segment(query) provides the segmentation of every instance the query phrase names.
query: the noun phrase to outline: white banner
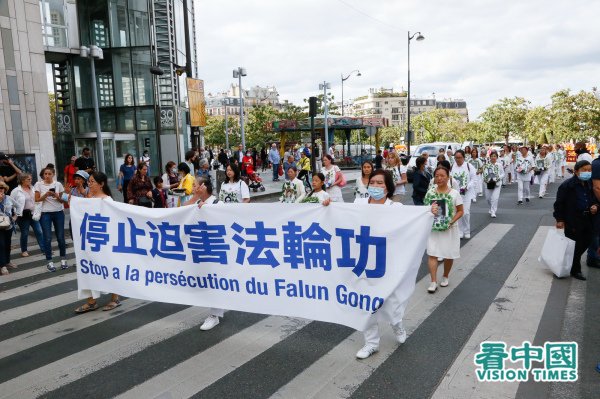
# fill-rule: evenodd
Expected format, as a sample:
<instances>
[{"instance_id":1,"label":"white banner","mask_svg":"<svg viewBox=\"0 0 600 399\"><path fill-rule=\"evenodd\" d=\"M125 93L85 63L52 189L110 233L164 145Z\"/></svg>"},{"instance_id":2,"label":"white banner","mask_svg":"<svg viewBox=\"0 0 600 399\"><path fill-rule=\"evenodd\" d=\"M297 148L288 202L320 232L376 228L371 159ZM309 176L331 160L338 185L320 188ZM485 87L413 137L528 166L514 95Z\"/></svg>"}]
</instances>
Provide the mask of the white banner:
<instances>
[{"instance_id":1,"label":"white banner","mask_svg":"<svg viewBox=\"0 0 600 399\"><path fill-rule=\"evenodd\" d=\"M194 206L171 209L151 209L98 199L72 198L71 215L77 264L78 288L113 293L138 299L304 318L342 324L362 331L372 313L389 315L403 310L414 288L417 273L432 225L433 216L427 207L341 204L326 206L311 204L238 204L208 205L200 209ZM393 292L396 300L385 306L386 300Z\"/></svg>"}]
</instances>

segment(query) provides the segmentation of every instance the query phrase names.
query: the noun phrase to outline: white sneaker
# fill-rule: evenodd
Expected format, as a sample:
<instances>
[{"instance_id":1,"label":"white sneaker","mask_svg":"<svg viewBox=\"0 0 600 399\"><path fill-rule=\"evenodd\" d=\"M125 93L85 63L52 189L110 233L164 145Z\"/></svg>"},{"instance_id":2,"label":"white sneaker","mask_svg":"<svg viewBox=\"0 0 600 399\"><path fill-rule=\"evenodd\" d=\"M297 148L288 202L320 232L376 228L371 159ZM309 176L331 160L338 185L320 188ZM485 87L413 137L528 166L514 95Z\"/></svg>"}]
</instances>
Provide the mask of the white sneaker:
<instances>
[{"instance_id":1,"label":"white sneaker","mask_svg":"<svg viewBox=\"0 0 600 399\"><path fill-rule=\"evenodd\" d=\"M377 352L378 352L379 348L374 346L370 345L367 344L356 353L356 357L359 359L365 359L369 357L373 354Z\"/></svg>"},{"instance_id":2,"label":"white sneaker","mask_svg":"<svg viewBox=\"0 0 600 399\"><path fill-rule=\"evenodd\" d=\"M496 218L497 217L495 213L491 213L491 217L494 218Z\"/></svg>"},{"instance_id":3,"label":"white sneaker","mask_svg":"<svg viewBox=\"0 0 600 399\"><path fill-rule=\"evenodd\" d=\"M437 283L435 282L431 282L430 285L427 290L430 293L434 293L437 289Z\"/></svg>"},{"instance_id":4,"label":"white sneaker","mask_svg":"<svg viewBox=\"0 0 600 399\"><path fill-rule=\"evenodd\" d=\"M440 284L441 287L447 287L449 283L449 281L447 277L443 277L443 278Z\"/></svg>"},{"instance_id":5,"label":"white sneaker","mask_svg":"<svg viewBox=\"0 0 600 399\"><path fill-rule=\"evenodd\" d=\"M462 232L459 234L459 238L462 239L464 238L464 234Z\"/></svg>"},{"instance_id":6,"label":"white sneaker","mask_svg":"<svg viewBox=\"0 0 600 399\"><path fill-rule=\"evenodd\" d=\"M401 322L397 325L392 327L393 330L397 340L400 344L402 344L406 341L407 337L407 335L406 331L403 327L402 323Z\"/></svg>"},{"instance_id":7,"label":"white sneaker","mask_svg":"<svg viewBox=\"0 0 600 399\"><path fill-rule=\"evenodd\" d=\"M479 193L478 196L478 197L482 197L483 195L483 193Z\"/></svg>"},{"instance_id":8,"label":"white sneaker","mask_svg":"<svg viewBox=\"0 0 600 399\"><path fill-rule=\"evenodd\" d=\"M61 262L61 269L64 270L68 268L69 268L69 266L66 259L62 259Z\"/></svg>"},{"instance_id":9,"label":"white sneaker","mask_svg":"<svg viewBox=\"0 0 600 399\"><path fill-rule=\"evenodd\" d=\"M207 318L206 319L200 329L204 331L207 331L213 328L218 325L220 321L218 316L217 316L212 315Z\"/></svg>"},{"instance_id":10,"label":"white sneaker","mask_svg":"<svg viewBox=\"0 0 600 399\"><path fill-rule=\"evenodd\" d=\"M466 239L470 239L471 237L471 235L469 234L465 234L464 237Z\"/></svg>"},{"instance_id":11,"label":"white sneaker","mask_svg":"<svg viewBox=\"0 0 600 399\"><path fill-rule=\"evenodd\" d=\"M476 203L477 201L476 197L475 196L472 200L473 203Z\"/></svg>"}]
</instances>

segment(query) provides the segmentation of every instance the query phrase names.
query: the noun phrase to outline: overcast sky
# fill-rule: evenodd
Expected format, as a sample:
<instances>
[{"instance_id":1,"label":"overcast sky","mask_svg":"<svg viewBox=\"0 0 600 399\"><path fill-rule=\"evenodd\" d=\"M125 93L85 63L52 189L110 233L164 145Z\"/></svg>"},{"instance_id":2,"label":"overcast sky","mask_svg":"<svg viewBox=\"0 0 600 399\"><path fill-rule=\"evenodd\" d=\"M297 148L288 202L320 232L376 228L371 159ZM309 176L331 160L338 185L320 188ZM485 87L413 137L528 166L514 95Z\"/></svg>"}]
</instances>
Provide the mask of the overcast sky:
<instances>
[{"instance_id":1,"label":"overcast sky","mask_svg":"<svg viewBox=\"0 0 600 399\"><path fill-rule=\"evenodd\" d=\"M223 91L233 82L232 69L242 65L249 72L242 85L277 86L282 101L286 99L300 105L305 97L318 94L318 82L329 81L337 101L341 98L340 75L359 68L363 76L351 78L344 83L344 100L367 94L369 88L383 87L398 90L407 88L407 31L421 31L427 39L411 43L411 93L416 96L431 96L434 92L436 99L461 98L466 100L471 118L475 118L487 107L502 97L523 96L537 106L549 103L551 94L560 89L587 90L600 84L600 0L456 0L452 1L380 0L195 0L198 18L197 39L200 78L204 79L207 93Z\"/></svg>"}]
</instances>

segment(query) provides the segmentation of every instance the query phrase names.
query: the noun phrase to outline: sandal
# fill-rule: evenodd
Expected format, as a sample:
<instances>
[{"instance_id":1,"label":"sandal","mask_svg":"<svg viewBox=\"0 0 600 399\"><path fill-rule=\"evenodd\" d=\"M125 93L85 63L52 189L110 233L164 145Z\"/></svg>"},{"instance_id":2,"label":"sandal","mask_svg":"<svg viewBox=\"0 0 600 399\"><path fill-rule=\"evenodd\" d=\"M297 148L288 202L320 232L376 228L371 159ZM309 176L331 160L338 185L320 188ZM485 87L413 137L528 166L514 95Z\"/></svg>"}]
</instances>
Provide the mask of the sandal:
<instances>
[{"instance_id":1,"label":"sandal","mask_svg":"<svg viewBox=\"0 0 600 399\"><path fill-rule=\"evenodd\" d=\"M110 311L120 306L121 306L121 304L120 300L116 300L108 303L108 304L104 306L102 310L105 311Z\"/></svg>"},{"instance_id":2,"label":"sandal","mask_svg":"<svg viewBox=\"0 0 600 399\"><path fill-rule=\"evenodd\" d=\"M87 313L87 312L96 310L99 307L97 303L95 301L93 304L87 303L75 309L75 313L80 314Z\"/></svg>"}]
</instances>

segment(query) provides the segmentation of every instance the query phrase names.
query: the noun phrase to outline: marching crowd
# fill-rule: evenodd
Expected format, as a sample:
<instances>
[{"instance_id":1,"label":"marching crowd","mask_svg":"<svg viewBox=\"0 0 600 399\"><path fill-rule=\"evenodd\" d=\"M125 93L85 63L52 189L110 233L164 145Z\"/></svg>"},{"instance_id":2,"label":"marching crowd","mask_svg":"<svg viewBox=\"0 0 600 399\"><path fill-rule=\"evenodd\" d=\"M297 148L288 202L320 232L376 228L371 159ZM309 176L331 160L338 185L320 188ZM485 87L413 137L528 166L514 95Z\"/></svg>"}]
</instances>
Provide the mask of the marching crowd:
<instances>
[{"instance_id":1,"label":"marching crowd","mask_svg":"<svg viewBox=\"0 0 600 399\"><path fill-rule=\"evenodd\" d=\"M447 287L454 260L460 257L460 239L471 239L470 206L485 195L491 219L497 217L499 200L503 187L517 183L519 207L531 202L531 186L539 185L537 196L541 199L546 195L548 185L566 176L566 153L561 145L542 145L537 148L505 146L501 149L482 146L453 151L442 147L437 155L425 153L418 156L412 177L412 199L415 206L429 206L435 218L427 245L428 264L431 280L428 291L433 294L440 287ZM333 145L324 155L318 156L318 147L313 155L309 146L287 148L282 157L274 142L268 151L243 150L241 145L232 155L221 150L215 159L211 150L188 151L182 163L168 162L162 175L153 177L149 175L150 158L146 152L136 165L133 155L127 154L119 171L117 189L123 193L124 202L139 206L162 208L193 205L200 207L221 203L248 203L259 156L264 171L269 164L273 171L273 182L283 178L279 203L317 203L327 206L334 202L344 202L341 189L349 184L334 157ZM20 229L21 256L27 257L29 228L33 230L39 247L46 258L48 272L58 270L53 261L52 230L58 244L61 269L67 269L64 211L72 197L112 199L107 176L96 169L87 147L79 158L73 157L65 169L65 184L57 181L55 168L51 164L42 169L39 181L32 186L32 176L19 170L0 152L0 162L14 169L0 183L0 260L2 275L17 266L10 262L10 240L16 223ZM576 149L579 157L574 169L574 176L560 186L554 209L558 228L564 228L566 235L576 241L575 257L571 271L573 277L584 280L578 259L589 246L588 263L597 264L598 237L592 218L597 213L600 196L600 160L593 161L584 144L578 142ZM353 188L354 203L399 206L407 193L408 175L408 158L393 150L379 151L373 162L363 161L360 175ZM355 356L363 359L378 351L379 343L377 318L373 317L369 327L364 331L365 345ZM388 319L400 344L406 340L406 332L402 325L402 311L390 313ZM223 315L223 309L213 309L200 329L209 330L218 325ZM97 309L98 292L89 292L87 302L76 309L77 314ZM224 170L225 178L218 191L210 172L211 168ZM386 301L391 307L402 309L408 299L394 295ZM120 305L119 296L114 293L103 310L112 310ZM440 261L443 265L443 276L438 285L437 271ZM317 159L316 170L311 169L311 154ZM13 180L18 186L8 187Z\"/></svg>"}]
</instances>

